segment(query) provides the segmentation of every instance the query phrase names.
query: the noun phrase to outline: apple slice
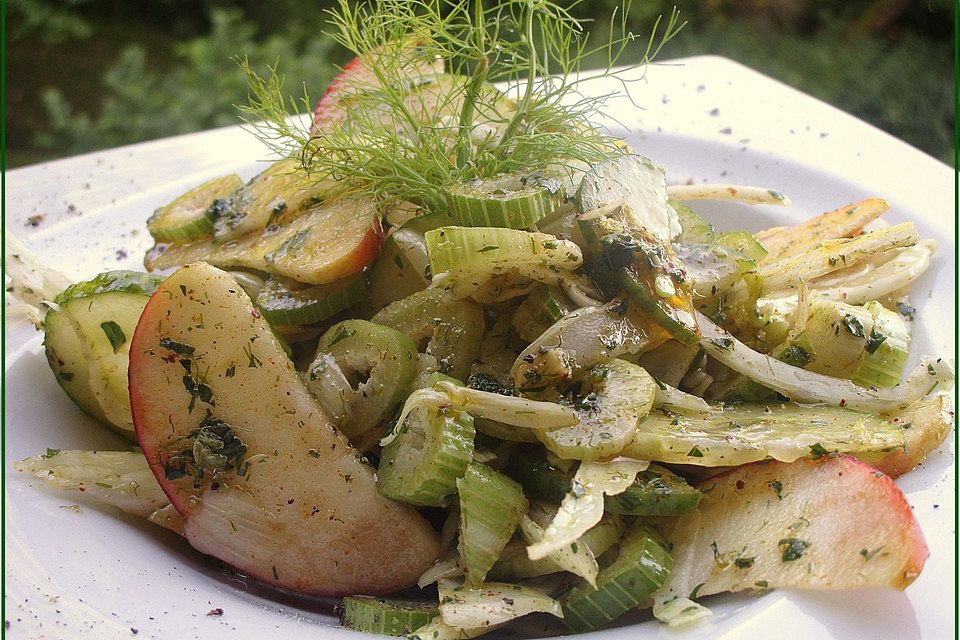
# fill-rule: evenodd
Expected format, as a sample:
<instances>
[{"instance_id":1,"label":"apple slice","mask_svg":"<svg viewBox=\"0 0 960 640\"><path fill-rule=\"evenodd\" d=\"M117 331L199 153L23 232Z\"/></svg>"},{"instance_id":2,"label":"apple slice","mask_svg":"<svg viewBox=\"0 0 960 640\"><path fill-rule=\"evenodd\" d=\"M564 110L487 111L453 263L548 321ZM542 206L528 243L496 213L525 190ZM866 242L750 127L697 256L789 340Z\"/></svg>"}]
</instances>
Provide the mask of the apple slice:
<instances>
[{"instance_id":1,"label":"apple slice","mask_svg":"<svg viewBox=\"0 0 960 640\"><path fill-rule=\"evenodd\" d=\"M202 262L181 267L162 284L145 307L130 348L129 383L133 419L140 443L154 476L184 521L184 536L196 549L219 558L243 572L275 586L315 595L382 594L415 584L419 575L436 559L439 551L438 535L413 508L386 499L378 493L373 470L333 426L302 382L271 330L237 283L227 274Z\"/></svg>"},{"instance_id":2,"label":"apple slice","mask_svg":"<svg viewBox=\"0 0 960 640\"><path fill-rule=\"evenodd\" d=\"M338 75L333 79L316 105L313 114L311 133L331 129L344 120L346 116L345 110L339 105L344 96L354 92L375 87L378 81L376 73L360 57L356 57L344 66ZM417 42L411 40L409 47L412 54L409 69L411 76L422 76L443 74L445 68L444 61L439 58L428 58L418 55Z\"/></svg>"},{"instance_id":3,"label":"apple slice","mask_svg":"<svg viewBox=\"0 0 960 640\"><path fill-rule=\"evenodd\" d=\"M847 455L792 462L759 462L739 467L704 481L698 487L704 494L697 511L680 517L669 539L674 545L674 569L656 599L663 604L676 597L697 597L721 592L782 587L801 589L846 589L876 587L891 587L902 590L918 576L928 555L923 535L902 492L889 477L869 465Z\"/></svg>"},{"instance_id":4,"label":"apple slice","mask_svg":"<svg viewBox=\"0 0 960 640\"><path fill-rule=\"evenodd\" d=\"M383 237L379 213L374 202L365 198L344 198L318 204L286 223L270 227L263 233L252 233L223 245L210 238L184 244L156 244L145 257L144 264L149 271L169 268L202 260L223 268L248 268L286 277L310 284L325 284L360 272L377 258Z\"/></svg>"}]
</instances>

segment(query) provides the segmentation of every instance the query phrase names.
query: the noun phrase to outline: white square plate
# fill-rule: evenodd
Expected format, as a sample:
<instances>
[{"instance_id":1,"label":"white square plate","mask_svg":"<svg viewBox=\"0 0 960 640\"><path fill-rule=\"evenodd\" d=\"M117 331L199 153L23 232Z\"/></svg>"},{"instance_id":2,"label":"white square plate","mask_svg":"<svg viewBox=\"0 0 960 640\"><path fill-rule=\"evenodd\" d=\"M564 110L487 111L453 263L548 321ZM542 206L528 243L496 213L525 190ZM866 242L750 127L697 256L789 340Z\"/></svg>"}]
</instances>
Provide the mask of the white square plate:
<instances>
[{"instance_id":1,"label":"white square plate","mask_svg":"<svg viewBox=\"0 0 960 640\"><path fill-rule=\"evenodd\" d=\"M6 615L10 638L321 638L357 638L353 633L336 628L327 603L282 596L251 584L193 550L173 533L72 496L50 492L42 484L12 471L11 462L54 448L108 448L122 443L81 413L59 389L44 360L39 336L27 324L7 322L6 337L6 446L4 464L6 508ZM642 111L623 100L610 108L634 148L666 165L671 181L725 181L766 186L787 193L795 203L791 209L723 203L697 205L720 229L756 229L793 222L868 196L884 197L891 203L890 222L916 221L921 236L935 238L940 246L929 271L914 287L912 300L919 310L914 326L914 352L951 356L955 341L954 261L956 256L952 171L941 163L853 117L726 59L708 57L681 60L651 68L631 89ZM206 179L233 171L250 178L268 154L252 136L233 127L125 147L12 171L7 174L7 228L37 250L55 267L80 280L105 269L137 268L150 241L143 224L153 209ZM905 592L771 593L761 597L729 596L706 600L716 613L711 621L677 633L650 621L590 634L590 638L671 638L940 639L954 636L954 505L953 438L916 470L899 481L924 530L931 554L922 576ZM28 217L38 214L45 216L37 229L27 225ZM606 90L596 83L588 91ZM206 615L219 607L223 615Z\"/></svg>"}]
</instances>

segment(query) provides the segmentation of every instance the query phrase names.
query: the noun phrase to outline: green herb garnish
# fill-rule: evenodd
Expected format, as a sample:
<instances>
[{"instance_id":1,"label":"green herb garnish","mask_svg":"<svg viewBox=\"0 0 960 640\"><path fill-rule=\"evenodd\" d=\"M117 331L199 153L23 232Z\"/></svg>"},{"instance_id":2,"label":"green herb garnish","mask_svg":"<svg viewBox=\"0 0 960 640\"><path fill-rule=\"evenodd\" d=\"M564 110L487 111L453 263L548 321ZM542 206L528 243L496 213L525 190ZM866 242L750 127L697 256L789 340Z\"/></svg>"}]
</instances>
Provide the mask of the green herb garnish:
<instances>
[{"instance_id":1,"label":"green herb garnish","mask_svg":"<svg viewBox=\"0 0 960 640\"><path fill-rule=\"evenodd\" d=\"M866 560L870 560L879 552L885 547L881 546L872 550L868 550L867 548L863 548L860 553Z\"/></svg>"},{"instance_id":2,"label":"green herb garnish","mask_svg":"<svg viewBox=\"0 0 960 640\"><path fill-rule=\"evenodd\" d=\"M583 82L610 77L625 85L625 73L650 63L682 26L677 11L653 26L645 51L623 70L614 70L630 43L641 39L626 29L626 10L615 11L607 38L596 46L563 3L540 0L508 0L490 4L477 0L384 0L358 3L341 0L329 13L332 37L358 58L368 77L355 85L341 84L340 93L330 98L337 125L310 131L297 119L288 119L288 112L312 111L313 103L305 91L301 98L288 97L274 68L266 79L258 76L244 59L239 63L250 84L250 103L240 109L245 123L269 146L286 157L298 157L307 171L333 176L384 201L410 201L432 211L445 209L444 186L508 172L538 170L548 166L571 169L581 163L594 163L624 153L614 137L595 130L591 123L601 116L606 102L623 91L600 95L580 89ZM582 69L588 59L603 58L604 67L590 72ZM506 93L494 88L492 82L514 87Z\"/></svg>"},{"instance_id":3,"label":"green herb garnish","mask_svg":"<svg viewBox=\"0 0 960 640\"><path fill-rule=\"evenodd\" d=\"M104 321L100 326L110 343L115 354L122 345L126 343L127 339L125 334L120 326L115 321Z\"/></svg>"},{"instance_id":4,"label":"green herb garnish","mask_svg":"<svg viewBox=\"0 0 960 640\"><path fill-rule=\"evenodd\" d=\"M857 337L865 338L866 336L865 330L863 325L859 318L851 314L845 314L842 323L845 330L849 333Z\"/></svg>"},{"instance_id":5,"label":"green herb garnish","mask_svg":"<svg viewBox=\"0 0 960 640\"><path fill-rule=\"evenodd\" d=\"M819 459L829 454L829 453L820 443L816 443L809 447L811 455L814 459Z\"/></svg>"},{"instance_id":6,"label":"green herb garnish","mask_svg":"<svg viewBox=\"0 0 960 640\"><path fill-rule=\"evenodd\" d=\"M874 354L881 345L887 340L887 336L885 334L881 333L874 329L871 333L865 346L865 349L868 354Z\"/></svg>"},{"instance_id":7,"label":"green herb garnish","mask_svg":"<svg viewBox=\"0 0 960 640\"><path fill-rule=\"evenodd\" d=\"M811 543L797 538L787 538L779 540L778 545L782 552L782 561L785 562L798 560L802 557L807 548L811 547Z\"/></svg>"},{"instance_id":8,"label":"green herb garnish","mask_svg":"<svg viewBox=\"0 0 960 640\"><path fill-rule=\"evenodd\" d=\"M782 492L783 486L781 481L775 479L768 483L778 497L778 500L782 500L783 498Z\"/></svg>"}]
</instances>

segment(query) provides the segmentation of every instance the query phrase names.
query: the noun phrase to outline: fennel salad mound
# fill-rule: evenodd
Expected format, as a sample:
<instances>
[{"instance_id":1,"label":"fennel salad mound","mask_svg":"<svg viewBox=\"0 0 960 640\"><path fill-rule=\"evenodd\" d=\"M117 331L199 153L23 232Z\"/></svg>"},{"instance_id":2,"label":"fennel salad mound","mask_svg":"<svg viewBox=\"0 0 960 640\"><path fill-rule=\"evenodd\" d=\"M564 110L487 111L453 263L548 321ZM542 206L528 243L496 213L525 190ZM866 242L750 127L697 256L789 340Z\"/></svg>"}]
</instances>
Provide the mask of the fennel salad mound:
<instances>
[{"instance_id":1,"label":"fennel salad mound","mask_svg":"<svg viewBox=\"0 0 960 640\"><path fill-rule=\"evenodd\" d=\"M41 331L52 375L80 409L130 440L128 451L48 450L15 466L64 491L78 491L179 533L193 547L268 585L303 594L338 597L341 624L359 631L432 640L476 637L534 613L571 633L602 629L640 608L673 627L711 615L701 598L723 592L811 589L906 588L921 572L928 553L922 532L894 478L911 470L944 441L953 425L952 366L933 354L908 369L913 315L909 286L927 270L936 247L909 223L888 224L880 197L843 205L797 225L720 233L695 210L700 199L787 206L786 185L668 184L666 168L597 125L612 97L580 90L589 79L622 79L621 57L637 39L621 19L598 45L559 3L519 0L500 3L388 0L370 4L341 3L331 14L332 36L355 55L318 101L287 98L279 75L260 76L240 59L251 88L242 119L278 157L249 182L233 174L205 182L153 212L145 224L156 244L143 259L148 273L115 270L73 283L8 236L7 291ZM682 25L676 14L655 24L636 67L649 63Z\"/></svg>"}]
</instances>

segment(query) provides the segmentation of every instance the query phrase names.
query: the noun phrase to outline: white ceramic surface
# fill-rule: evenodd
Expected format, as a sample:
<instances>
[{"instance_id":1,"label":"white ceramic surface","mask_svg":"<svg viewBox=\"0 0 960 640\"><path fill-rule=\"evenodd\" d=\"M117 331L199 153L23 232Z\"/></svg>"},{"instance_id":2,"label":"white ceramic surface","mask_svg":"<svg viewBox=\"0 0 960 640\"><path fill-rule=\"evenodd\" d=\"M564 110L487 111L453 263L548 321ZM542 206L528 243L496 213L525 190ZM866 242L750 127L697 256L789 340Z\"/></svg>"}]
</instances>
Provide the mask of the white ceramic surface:
<instances>
[{"instance_id":1,"label":"white ceramic surface","mask_svg":"<svg viewBox=\"0 0 960 640\"><path fill-rule=\"evenodd\" d=\"M6 447L4 465L7 558L5 595L9 638L323 638L359 637L334 626L327 604L279 595L247 583L215 562L199 555L173 534L117 512L44 489L40 483L11 471L12 461L54 448L107 448L121 443L87 418L60 392L43 358L39 336L25 323L6 324ZM800 219L864 197L881 195L892 204L889 221L916 220L922 236L937 238L940 247L930 270L914 287L913 300L920 311L914 327L914 351L947 355L954 353L955 230L952 170L927 155L846 114L728 60L704 56L654 67L631 88L642 111L623 101L610 108L635 148L667 165L671 181L726 181L774 187L793 198L792 209L712 203L697 206L721 229L756 229ZM137 268L149 241L143 221L157 206L207 178L237 170L245 179L257 172L267 154L252 136L234 127L125 147L12 171L7 174L7 228L24 239L56 267L79 279L107 268ZM899 481L923 528L932 554L922 575L906 592L772 593L761 597L729 596L707 600L716 613L711 621L680 632L648 622L587 635L608 640L738 638L936 639L954 637L954 435L917 470ZM28 217L44 215L39 227L27 226ZM216 607L224 609L221 616L206 615Z\"/></svg>"}]
</instances>

